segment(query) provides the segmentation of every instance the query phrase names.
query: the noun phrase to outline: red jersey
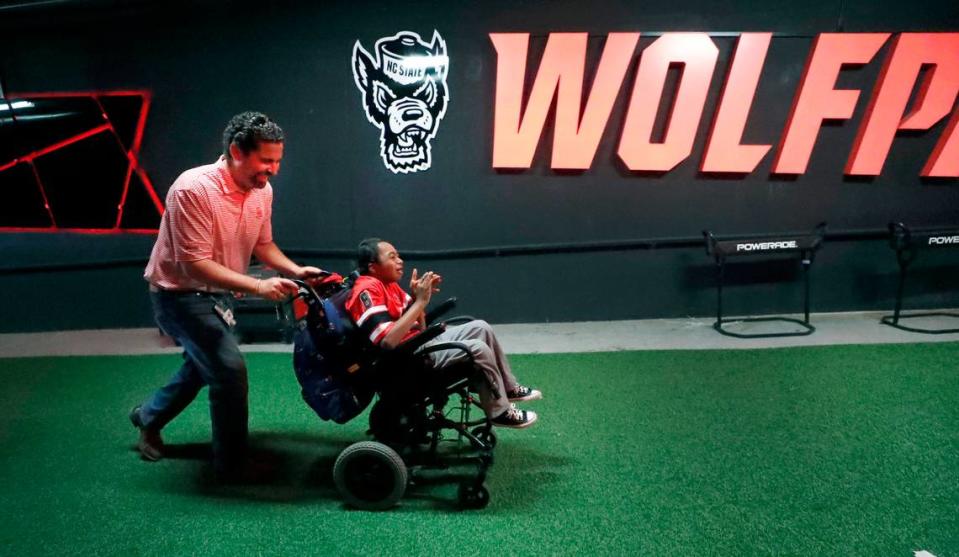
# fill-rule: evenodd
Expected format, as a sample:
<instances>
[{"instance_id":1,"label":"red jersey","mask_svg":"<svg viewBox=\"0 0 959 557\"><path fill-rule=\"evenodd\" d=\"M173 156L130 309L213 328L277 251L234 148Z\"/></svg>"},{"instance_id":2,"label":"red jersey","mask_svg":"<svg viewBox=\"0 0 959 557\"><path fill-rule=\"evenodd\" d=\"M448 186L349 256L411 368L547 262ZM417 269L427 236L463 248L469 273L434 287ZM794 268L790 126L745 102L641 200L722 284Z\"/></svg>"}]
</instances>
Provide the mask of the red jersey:
<instances>
[{"instance_id":1,"label":"red jersey","mask_svg":"<svg viewBox=\"0 0 959 557\"><path fill-rule=\"evenodd\" d=\"M373 276L363 275L356 280L345 306L355 324L374 344L379 345L412 302L412 298L396 283L386 284ZM421 332L417 324L402 338L401 343Z\"/></svg>"}]
</instances>

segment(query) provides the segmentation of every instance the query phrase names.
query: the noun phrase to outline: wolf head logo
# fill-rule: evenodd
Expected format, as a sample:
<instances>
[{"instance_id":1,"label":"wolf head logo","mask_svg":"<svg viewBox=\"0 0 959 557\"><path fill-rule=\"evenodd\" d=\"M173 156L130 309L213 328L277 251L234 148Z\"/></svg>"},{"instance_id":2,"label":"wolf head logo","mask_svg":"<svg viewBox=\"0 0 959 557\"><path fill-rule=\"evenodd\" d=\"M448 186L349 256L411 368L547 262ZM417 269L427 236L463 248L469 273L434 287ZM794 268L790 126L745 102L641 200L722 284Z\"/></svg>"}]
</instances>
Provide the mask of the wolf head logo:
<instances>
[{"instance_id":1,"label":"wolf head logo","mask_svg":"<svg viewBox=\"0 0 959 557\"><path fill-rule=\"evenodd\" d=\"M435 29L431 43L425 43L417 33L405 31L378 40L375 44L373 56L357 41L353 47L352 68L355 82L362 94L367 119L380 130L381 157L386 167L394 173L408 173L428 169L431 164L431 142L445 113L449 99L446 79L449 61L445 42Z\"/></svg>"}]
</instances>

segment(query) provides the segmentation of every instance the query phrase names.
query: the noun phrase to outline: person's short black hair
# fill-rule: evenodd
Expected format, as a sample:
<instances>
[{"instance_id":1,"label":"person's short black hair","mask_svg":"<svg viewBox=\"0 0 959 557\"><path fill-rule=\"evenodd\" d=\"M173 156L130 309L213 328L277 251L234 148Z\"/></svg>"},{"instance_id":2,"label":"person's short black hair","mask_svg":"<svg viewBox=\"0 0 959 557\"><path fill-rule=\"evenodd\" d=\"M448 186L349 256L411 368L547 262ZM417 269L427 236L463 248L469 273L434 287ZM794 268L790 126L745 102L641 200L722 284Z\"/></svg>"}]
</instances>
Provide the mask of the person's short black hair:
<instances>
[{"instance_id":1,"label":"person's short black hair","mask_svg":"<svg viewBox=\"0 0 959 557\"><path fill-rule=\"evenodd\" d=\"M362 275L366 275L370 274L369 265L379 261L379 245L384 240L373 237L362 240L359 244L357 250L357 270Z\"/></svg>"},{"instance_id":2,"label":"person's short black hair","mask_svg":"<svg viewBox=\"0 0 959 557\"><path fill-rule=\"evenodd\" d=\"M228 159L232 158L229 150L231 144L236 144L241 151L245 154L257 148L260 142L280 143L284 141L284 131L266 115L258 112L247 111L236 115L231 118L223 133L223 142L224 156Z\"/></svg>"}]
</instances>

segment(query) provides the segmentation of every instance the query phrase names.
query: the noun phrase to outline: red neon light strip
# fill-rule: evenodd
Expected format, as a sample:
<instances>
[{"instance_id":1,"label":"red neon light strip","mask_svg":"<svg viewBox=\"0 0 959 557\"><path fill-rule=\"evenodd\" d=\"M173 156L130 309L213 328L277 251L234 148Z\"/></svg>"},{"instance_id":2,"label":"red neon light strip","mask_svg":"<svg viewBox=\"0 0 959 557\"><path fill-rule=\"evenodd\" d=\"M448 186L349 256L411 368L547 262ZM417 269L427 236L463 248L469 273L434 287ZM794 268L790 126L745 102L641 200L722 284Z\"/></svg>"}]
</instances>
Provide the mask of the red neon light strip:
<instances>
[{"instance_id":1,"label":"red neon light strip","mask_svg":"<svg viewBox=\"0 0 959 557\"><path fill-rule=\"evenodd\" d=\"M117 145L121 152L128 161L122 188L120 200L117 206L117 214L114 226L116 229L120 228L124 205L128 194L130 181L136 162L132 155L132 150L126 150L120 137L115 127L110 120L108 115L101 102L99 97L93 95L93 100L97 103L98 107L110 126L110 131L116 141ZM141 114L142 112L142 104L141 106Z\"/></svg>"},{"instance_id":2,"label":"red neon light strip","mask_svg":"<svg viewBox=\"0 0 959 557\"><path fill-rule=\"evenodd\" d=\"M62 228L50 227L46 228L30 227L0 227L0 233L10 232L15 233L27 232L32 233L36 233L40 232L45 233L72 233L89 234L106 235L125 234L130 233L144 235L156 235L159 231L155 229L141 229L93 228Z\"/></svg>"},{"instance_id":3,"label":"red neon light strip","mask_svg":"<svg viewBox=\"0 0 959 557\"><path fill-rule=\"evenodd\" d=\"M7 99L14 99L23 97L38 98L85 97L92 97L93 95L104 96L143 96L151 94L148 90L115 90L93 93L85 92L31 92L25 93L21 92L17 93L12 92L7 94Z\"/></svg>"},{"instance_id":4,"label":"red neon light strip","mask_svg":"<svg viewBox=\"0 0 959 557\"><path fill-rule=\"evenodd\" d=\"M123 210L128 195L130 181L133 173L134 165L134 160L129 152L126 153L128 161L121 197L117 209L117 215L114 228L119 228L122 220Z\"/></svg>"},{"instance_id":5,"label":"red neon light strip","mask_svg":"<svg viewBox=\"0 0 959 557\"><path fill-rule=\"evenodd\" d=\"M133 165L132 162L128 165L124 180L124 186L119 203L117 207L117 215L114 228L119 228L122 220L123 210L129 188L129 184L133 173Z\"/></svg>"},{"instance_id":6,"label":"red neon light strip","mask_svg":"<svg viewBox=\"0 0 959 557\"><path fill-rule=\"evenodd\" d=\"M110 129L110 124L103 124L87 131L24 156L14 160L13 162L30 162L39 157L65 147L82 140ZM5 168L0 167L0 171Z\"/></svg>"},{"instance_id":7,"label":"red neon light strip","mask_svg":"<svg viewBox=\"0 0 959 557\"><path fill-rule=\"evenodd\" d=\"M71 92L12 93L7 98L35 98L90 97L97 105L107 123L57 143L15 159L0 166L0 173L22 162L30 164L36 181L52 224L50 228L0 227L0 232L71 232L91 234L113 234L117 233L156 234L157 229L121 229L120 226L132 176L135 171L158 212L162 217L165 209L145 171L139 166L138 155L143 137L152 94L146 90L130 90L126 91L110 91L93 93ZM114 227L110 229L78 228L58 228L39 175L33 163L34 159L104 131L110 131L117 141L128 162L120 203L117 208L117 217ZM137 96L142 99L133 142L129 150L125 149L119 136L101 102L100 97Z\"/></svg>"},{"instance_id":8,"label":"red neon light strip","mask_svg":"<svg viewBox=\"0 0 959 557\"><path fill-rule=\"evenodd\" d=\"M150 99L150 94L144 94L140 97L142 103L132 144L129 150L125 150L125 155L128 160L128 164L120 201L117 210L117 217L113 228L120 228L125 204L129 191L130 181L134 172L140 167L136 155L139 151L143 136ZM161 217L163 213L162 204L149 182L144 182L144 187L148 189L148 193L153 201ZM117 142L122 151L124 147L121 139L111 121L111 131ZM106 114L98 97L94 98L102 112ZM146 173L138 172L139 177Z\"/></svg>"},{"instance_id":9,"label":"red neon light strip","mask_svg":"<svg viewBox=\"0 0 959 557\"><path fill-rule=\"evenodd\" d=\"M142 100L141 111L131 151L136 162L135 171L136 171L161 217L165 213L165 208L148 177L139 164L138 157L142 143L148 114L152 100L152 94L148 91L142 92Z\"/></svg>"},{"instance_id":10,"label":"red neon light strip","mask_svg":"<svg viewBox=\"0 0 959 557\"><path fill-rule=\"evenodd\" d=\"M139 153L146 123L147 116L152 99L152 95L148 92L144 92L141 96L142 103L138 122L131 151Z\"/></svg>"},{"instance_id":11,"label":"red neon light strip","mask_svg":"<svg viewBox=\"0 0 959 557\"><path fill-rule=\"evenodd\" d=\"M43 199L45 209L50 219L51 227L55 228L57 227L55 218L52 212L42 181L32 160L27 162L31 169Z\"/></svg>"},{"instance_id":12,"label":"red neon light strip","mask_svg":"<svg viewBox=\"0 0 959 557\"><path fill-rule=\"evenodd\" d=\"M165 213L165 208L155 190L145 171L137 165L136 172L147 189L147 192L161 216Z\"/></svg>"}]
</instances>

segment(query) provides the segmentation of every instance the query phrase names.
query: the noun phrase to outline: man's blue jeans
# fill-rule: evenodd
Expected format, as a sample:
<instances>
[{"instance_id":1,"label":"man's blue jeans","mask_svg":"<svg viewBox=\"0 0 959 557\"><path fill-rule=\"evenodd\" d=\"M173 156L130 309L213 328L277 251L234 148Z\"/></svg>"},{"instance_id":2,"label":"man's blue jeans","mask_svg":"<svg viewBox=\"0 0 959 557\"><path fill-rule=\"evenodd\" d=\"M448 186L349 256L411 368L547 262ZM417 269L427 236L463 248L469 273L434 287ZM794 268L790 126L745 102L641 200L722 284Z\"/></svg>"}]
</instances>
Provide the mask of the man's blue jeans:
<instances>
[{"instance_id":1,"label":"man's blue jeans","mask_svg":"<svg viewBox=\"0 0 959 557\"><path fill-rule=\"evenodd\" d=\"M159 431L193 401L203 386L208 386L213 439L212 443L214 466L219 471L226 471L242 463L246 454L248 431L248 376L245 362L234 337L229 328L213 309L214 303L225 296L199 292L150 291L150 295L157 323L163 331L177 340L184 349L182 366L166 385L155 392L141 407L141 422L145 428Z\"/></svg>"}]
</instances>

